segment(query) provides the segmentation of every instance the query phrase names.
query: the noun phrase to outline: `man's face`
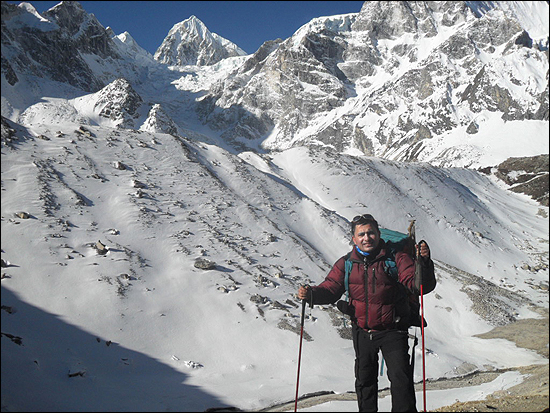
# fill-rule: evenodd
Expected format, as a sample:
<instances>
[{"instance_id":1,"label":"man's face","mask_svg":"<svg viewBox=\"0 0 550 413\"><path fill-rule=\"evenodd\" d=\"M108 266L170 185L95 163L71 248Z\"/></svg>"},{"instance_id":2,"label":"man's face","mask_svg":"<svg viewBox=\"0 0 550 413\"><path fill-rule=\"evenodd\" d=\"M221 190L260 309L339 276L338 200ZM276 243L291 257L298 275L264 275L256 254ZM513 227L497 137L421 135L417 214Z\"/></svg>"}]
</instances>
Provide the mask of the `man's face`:
<instances>
[{"instance_id":1,"label":"man's face","mask_svg":"<svg viewBox=\"0 0 550 413\"><path fill-rule=\"evenodd\" d=\"M380 238L380 234L376 227L370 224L363 225L356 225L354 235L352 239L354 243L361 251L369 253L373 252L377 247L379 243Z\"/></svg>"}]
</instances>

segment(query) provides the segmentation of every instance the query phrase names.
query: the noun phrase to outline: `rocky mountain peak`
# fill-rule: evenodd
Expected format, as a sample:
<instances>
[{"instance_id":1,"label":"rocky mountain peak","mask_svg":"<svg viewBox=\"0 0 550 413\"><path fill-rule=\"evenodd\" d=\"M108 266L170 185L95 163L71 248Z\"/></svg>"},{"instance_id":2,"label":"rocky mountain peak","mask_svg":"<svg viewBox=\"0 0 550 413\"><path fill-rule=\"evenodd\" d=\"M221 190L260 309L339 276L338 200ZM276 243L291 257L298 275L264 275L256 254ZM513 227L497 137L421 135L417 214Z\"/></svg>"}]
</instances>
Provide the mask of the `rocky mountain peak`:
<instances>
[{"instance_id":1,"label":"rocky mountain peak","mask_svg":"<svg viewBox=\"0 0 550 413\"><path fill-rule=\"evenodd\" d=\"M103 58L112 57L117 57L116 49L113 44L107 31L99 22L93 14L88 14L78 1L62 1L62 2L43 13L45 17L57 23L62 31L77 42L80 50L86 53L97 54Z\"/></svg>"},{"instance_id":2,"label":"rocky mountain peak","mask_svg":"<svg viewBox=\"0 0 550 413\"><path fill-rule=\"evenodd\" d=\"M154 54L154 58L160 62L169 65L185 66L186 65L196 65L203 66L212 65L228 57L243 56L247 54L236 45L228 40L214 33L210 32L203 22L199 20L195 15L181 22L174 25L161 45Z\"/></svg>"},{"instance_id":3,"label":"rocky mountain peak","mask_svg":"<svg viewBox=\"0 0 550 413\"><path fill-rule=\"evenodd\" d=\"M146 64L145 60L149 62L154 62L153 56L139 45L130 34L126 31L116 36L111 29L107 27L107 31L111 33L110 37L118 46L118 50L121 55L126 56L130 60L132 60L139 65Z\"/></svg>"},{"instance_id":4,"label":"rocky mountain peak","mask_svg":"<svg viewBox=\"0 0 550 413\"><path fill-rule=\"evenodd\" d=\"M27 2L22 2L17 5L5 2L1 2L2 12L2 20L7 19L9 20L18 18L23 19L27 18L24 22L20 20L20 24L30 24L39 22L48 24L52 24L50 22L38 13L34 6Z\"/></svg>"},{"instance_id":5,"label":"rocky mountain peak","mask_svg":"<svg viewBox=\"0 0 550 413\"><path fill-rule=\"evenodd\" d=\"M139 117L138 110L143 102L141 96L135 91L127 80L120 77L95 94L94 110L99 116L111 120L115 126L126 128L131 128L135 127L134 120Z\"/></svg>"},{"instance_id":6,"label":"rocky mountain peak","mask_svg":"<svg viewBox=\"0 0 550 413\"><path fill-rule=\"evenodd\" d=\"M2 67L9 75L9 84L14 85L20 79L15 73L32 75L41 78L46 78L71 85L86 91L96 91L105 85L83 58L83 54L95 55L102 59L113 58L117 60L120 56L108 33L93 15L87 14L80 4L74 1L64 1L40 15L31 5L15 6L2 2Z\"/></svg>"},{"instance_id":7,"label":"rocky mountain peak","mask_svg":"<svg viewBox=\"0 0 550 413\"><path fill-rule=\"evenodd\" d=\"M81 25L86 22L91 22L99 24L96 19L88 15L79 2L75 1L63 1L43 13L45 17L57 22L57 24L71 35L78 33Z\"/></svg>"},{"instance_id":8,"label":"rocky mountain peak","mask_svg":"<svg viewBox=\"0 0 550 413\"><path fill-rule=\"evenodd\" d=\"M119 40L125 44L129 47L135 50L144 50L137 43L131 35L126 31L117 36Z\"/></svg>"},{"instance_id":9,"label":"rocky mountain peak","mask_svg":"<svg viewBox=\"0 0 550 413\"><path fill-rule=\"evenodd\" d=\"M181 32L188 32L190 37L198 37L202 39L212 35L202 21L195 16L196 15L191 15L189 18L175 25L171 30L177 30Z\"/></svg>"},{"instance_id":10,"label":"rocky mountain peak","mask_svg":"<svg viewBox=\"0 0 550 413\"><path fill-rule=\"evenodd\" d=\"M178 127L176 123L166 113L160 104L154 104L151 108L149 112L146 120L140 128L142 130L154 133L159 132L161 133L176 134L178 133Z\"/></svg>"}]
</instances>

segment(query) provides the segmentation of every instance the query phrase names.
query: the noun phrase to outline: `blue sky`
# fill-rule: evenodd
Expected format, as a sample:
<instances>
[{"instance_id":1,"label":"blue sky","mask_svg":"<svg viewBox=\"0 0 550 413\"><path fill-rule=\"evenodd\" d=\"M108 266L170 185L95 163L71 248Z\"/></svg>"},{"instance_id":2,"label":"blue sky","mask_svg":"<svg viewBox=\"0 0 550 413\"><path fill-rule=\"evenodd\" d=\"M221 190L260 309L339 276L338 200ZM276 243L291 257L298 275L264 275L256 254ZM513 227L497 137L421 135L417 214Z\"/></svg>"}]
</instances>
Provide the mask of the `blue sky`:
<instances>
[{"instance_id":1,"label":"blue sky","mask_svg":"<svg viewBox=\"0 0 550 413\"><path fill-rule=\"evenodd\" d=\"M364 1L80 1L87 13L93 13L104 27L110 26L117 35L127 30L139 45L153 54L160 45L174 24L178 23L194 15L204 23L209 30L233 42L248 53L254 53L264 41L280 38L285 39L289 37L301 26L316 17L359 12ZM60 1L28 1L41 13L56 5Z\"/></svg>"}]
</instances>

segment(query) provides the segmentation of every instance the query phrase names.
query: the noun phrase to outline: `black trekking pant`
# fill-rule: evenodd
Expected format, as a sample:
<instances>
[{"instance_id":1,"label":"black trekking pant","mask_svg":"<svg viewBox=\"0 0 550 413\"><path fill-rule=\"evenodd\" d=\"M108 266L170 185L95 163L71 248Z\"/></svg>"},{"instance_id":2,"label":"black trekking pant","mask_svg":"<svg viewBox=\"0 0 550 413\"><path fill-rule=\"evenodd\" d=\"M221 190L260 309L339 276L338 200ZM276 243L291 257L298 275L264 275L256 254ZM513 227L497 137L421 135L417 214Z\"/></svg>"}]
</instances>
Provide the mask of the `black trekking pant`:
<instances>
[{"instance_id":1,"label":"black trekking pant","mask_svg":"<svg viewBox=\"0 0 550 413\"><path fill-rule=\"evenodd\" d=\"M356 355L355 364L355 383L359 412L376 412L378 408L378 353L380 349L385 360L390 386L392 405L392 412L417 412L412 369L409 356L408 331L392 330L373 332L368 332L353 324L353 342Z\"/></svg>"}]
</instances>

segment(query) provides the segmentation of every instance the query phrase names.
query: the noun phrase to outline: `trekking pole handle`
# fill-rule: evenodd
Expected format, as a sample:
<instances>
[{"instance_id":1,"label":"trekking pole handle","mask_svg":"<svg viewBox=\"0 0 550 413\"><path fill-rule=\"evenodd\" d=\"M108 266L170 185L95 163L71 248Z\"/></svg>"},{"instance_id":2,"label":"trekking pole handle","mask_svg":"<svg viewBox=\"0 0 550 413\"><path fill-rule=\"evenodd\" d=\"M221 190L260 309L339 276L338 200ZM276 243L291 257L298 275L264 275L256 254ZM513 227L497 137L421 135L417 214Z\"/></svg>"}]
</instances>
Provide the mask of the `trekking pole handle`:
<instances>
[{"instance_id":1,"label":"trekking pole handle","mask_svg":"<svg viewBox=\"0 0 550 413\"><path fill-rule=\"evenodd\" d=\"M303 298L302 301L307 302L309 298L309 302L310 308L313 308L313 299L311 286L310 286L307 284L301 284L300 287L305 289L306 290L307 290L306 294L306 298Z\"/></svg>"}]
</instances>

